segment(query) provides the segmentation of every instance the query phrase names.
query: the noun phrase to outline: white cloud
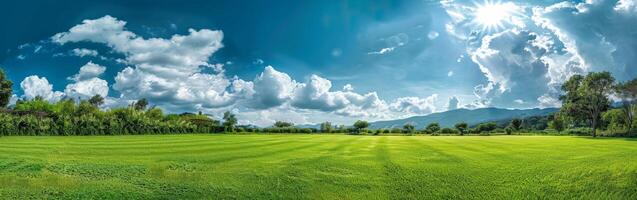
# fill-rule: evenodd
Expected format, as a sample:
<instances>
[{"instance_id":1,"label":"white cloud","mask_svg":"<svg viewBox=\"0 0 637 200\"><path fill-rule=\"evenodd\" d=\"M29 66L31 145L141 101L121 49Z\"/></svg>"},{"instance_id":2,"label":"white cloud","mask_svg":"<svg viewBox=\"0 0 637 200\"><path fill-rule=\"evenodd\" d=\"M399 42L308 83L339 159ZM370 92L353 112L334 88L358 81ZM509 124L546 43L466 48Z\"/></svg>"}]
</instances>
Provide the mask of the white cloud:
<instances>
[{"instance_id":1,"label":"white cloud","mask_svg":"<svg viewBox=\"0 0 637 200\"><path fill-rule=\"evenodd\" d=\"M450 97L446 107L447 107L447 110L453 110L458 109L459 101L459 99L457 97L453 96L454 97Z\"/></svg>"},{"instance_id":2,"label":"white cloud","mask_svg":"<svg viewBox=\"0 0 637 200\"><path fill-rule=\"evenodd\" d=\"M436 108L434 104L437 99L438 95L434 94L425 98L413 97L402 97L397 99L389 105L392 111L405 113L411 115L419 115L428 114L436 112Z\"/></svg>"},{"instance_id":3,"label":"white cloud","mask_svg":"<svg viewBox=\"0 0 637 200\"><path fill-rule=\"evenodd\" d=\"M68 97L76 98L87 99L95 95L99 95L103 97L107 97L109 89L108 84L106 81L99 78L91 78L84 80L80 81L67 85L64 92Z\"/></svg>"},{"instance_id":4,"label":"white cloud","mask_svg":"<svg viewBox=\"0 0 637 200\"><path fill-rule=\"evenodd\" d=\"M68 97L86 99L98 94L103 97L107 97L109 90L108 84L105 80L98 78L107 68L91 62L89 62L81 67L78 73L68 79L76 82L67 85L64 92Z\"/></svg>"},{"instance_id":5,"label":"white cloud","mask_svg":"<svg viewBox=\"0 0 637 200\"><path fill-rule=\"evenodd\" d=\"M126 22L107 15L101 18L93 20L85 20L80 24L73 27L67 32L59 33L52 37L52 41L61 44L85 41L105 44L117 52L124 54L126 58L122 63L133 65L119 72L115 78L113 88L121 93L120 99L129 100L137 99L143 97L158 105L162 105L176 109L192 109L197 107L214 108L230 106L243 96L249 89L234 85L244 82L231 80L225 76L220 66L208 63L209 57L215 52L222 47L223 32L204 29L200 30L188 29L189 35L174 35L168 39L158 38L145 39L125 29ZM209 74L201 72L203 67L214 67L218 74Z\"/></svg>"},{"instance_id":6,"label":"white cloud","mask_svg":"<svg viewBox=\"0 0 637 200\"><path fill-rule=\"evenodd\" d=\"M432 40L436 39L439 35L439 33L435 31L430 31L427 36L430 40Z\"/></svg>"},{"instance_id":7,"label":"white cloud","mask_svg":"<svg viewBox=\"0 0 637 200\"><path fill-rule=\"evenodd\" d=\"M343 86L343 90L346 91L353 91L354 89L354 88L351 84L347 84Z\"/></svg>"},{"instance_id":8,"label":"white cloud","mask_svg":"<svg viewBox=\"0 0 637 200\"><path fill-rule=\"evenodd\" d=\"M106 69L106 67L96 64L91 61L88 62L88 63L81 67L78 73L78 74L68 78L69 80L80 81L85 80L91 78L97 77L104 73Z\"/></svg>"},{"instance_id":9,"label":"white cloud","mask_svg":"<svg viewBox=\"0 0 637 200\"><path fill-rule=\"evenodd\" d=\"M294 107L304 109L312 109L326 111L338 111L344 114L349 114L349 111L357 111L380 108L385 103L380 100L375 92L372 92L364 95L349 91L330 91L332 85L330 81L317 75L312 75L308 81L299 85L291 102Z\"/></svg>"},{"instance_id":10,"label":"white cloud","mask_svg":"<svg viewBox=\"0 0 637 200\"><path fill-rule=\"evenodd\" d=\"M388 48L383 48L378 51L370 52L367 54L372 55L380 55L388 53L394 51L395 47L386 47Z\"/></svg>"},{"instance_id":11,"label":"white cloud","mask_svg":"<svg viewBox=\"0 0 637 200\"><path fill-rule=\"evenodd\" d=\"M33 75L25 78L20 84L21 88L24 93L23 98L32 99L38 96L50 102L56 102L63 98L64 93L57 91L53 91L53 85L49 83L49 81L44 77L41 78L35 75Z\"/></svg>"},{"instance_id":12,"label":"white cloud","mask_svg":"<svg viewBox=\"0 0 637 200\"><path fill-rule=\"evenodd\" d=\"M453 70L450 70L447 74L448 77L450 77L454 75L454 74Z\"/></svg>"},{"instance_id":13,"label":"white cloud","mask_svg":"<svg viewBox=\"0 0 637 200\"><path fill-rule=\"evenodd\" d=\"M81 57L90 56L94 57L99 55L99 53L95 50L83 48L76 48L71 51L71 52L73 55Z\"/></svg>"},{"instance_id":14,"label":"white cloud","mask_svg":"<svg viewBox=\"0 0 637 200\"><path fill-rule=\"evenodd\" d=\"M267 66L261 74L255 78L254 83L254 95L252 100L251 107L258 108L269 108L279 106L291 99L293 93L297 86L297 83L287 74L276 70L271 66Z\"/></svg>"},{"instance_id":15,"label":"white cloud","mask_svg":"<svg viewBox=\"0 0 637 200\"><path fill-rule=\"evenodd\" d=\"M614 9L621 12L631 13L636 13L637 11L637 1L633 0L619 0L615 6Z\"/></svg>"}]
</instances>

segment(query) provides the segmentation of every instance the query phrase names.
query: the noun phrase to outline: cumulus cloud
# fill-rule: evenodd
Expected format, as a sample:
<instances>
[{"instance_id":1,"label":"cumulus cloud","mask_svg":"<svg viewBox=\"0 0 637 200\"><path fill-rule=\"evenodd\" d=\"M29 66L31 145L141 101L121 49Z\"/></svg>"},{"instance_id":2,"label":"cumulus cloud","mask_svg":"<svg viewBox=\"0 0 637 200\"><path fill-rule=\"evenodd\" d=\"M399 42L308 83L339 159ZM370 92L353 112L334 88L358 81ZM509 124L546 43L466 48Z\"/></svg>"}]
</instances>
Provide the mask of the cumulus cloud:
<instances>
[{"instance_id":1,"label":"cumulus cloud","mask_svg":"<svg viewBox=\"0 0 637 200\"><path fill-rule=\"evenodd\" d=\"M205 29L199 30L189 29L189 35L174 35L168 39L160 38L143 38L125 28L126 22L107 15L101 18L92 20L85 20L80 24L73 27L66 32L56 34L52 37L52 41L61 45L71 42L91 42L105 44L117 52L125 55L125 63L132 65L119 72L115 78L113 88L121 93L120 99L129 100L144 97L159 105L188 108L198 107L209 108L225 107L231 105L249 89L243 88L251 84L235 85L243 82L239 81L234 81L226 77L221 69L215 74L202 73L202 68L212 66L218 68L220 67L208 62L209 57L222 47L223 32Z\"/></svg>"},{"instance_id":2,"label":"cumulus cloud","mask_svg":"<svg viewBox=\"0 0 637 200\"><path fill-rule=\"evenodd\" d=\"M79 73L71 77L69 77L69 80L80 81L82 81L91 78L97 77L104 73L106 69L106 67L96 64L91 61L89 61L89 62L80 68Z\"/></svg>"},{"instance_id":3,"label":"cumulus cloud","mask_svg":"<svg viewBox=\"0 0 637 200\"><path fill-rule=\"evenodd\" d=\"M621 0L619 1L588 1L576 4L566 2L557 4L544 8L535 8L533 19L537 24L553 32L566 47L566 51L570 52L575 57L581 60L582 67L587 71L609 71L620 80L625 80L637 76L637 69L633 65L637 60L637 39L637 12L635 12L635 0Z\"/></svg>"},{"instance_id":4,"label":"cumulus cloud","mask_svg":"<svg viewBox=\"0 0 637 200\"><path fill-rule=\"evenodd\" d=\"M528 97L530 92L534 92L537 94L530 94L538 96L544 93L547 89L547 83L549 81L546 75L548 70L549 65L541 59L547 50L531 44L538 38L538 34L527 31L520 31L513 30L483 37L482 45L475 51L471 53L472 59L480 68L490 82L491 85L497 87L500 93L507 91L513 94L523 94ZM491 88L483 88L485 93L489 93Z\"/></svg>"},{"instance_id":5,"label":"cumulus cloud","mask_svg":"<svg viewBox=\"0 0 637 200\"><path fill-rule=\"evenodd\" d=\"M402 97L397 99L389 105L392 111L405 113L413 115L417 114L418 115L429 114L435 112L436 108L434 104L437 99L438 95L436 94L431 95L425 98L413 97Z\"/></svg>"},{"instance_id":6,"label":"cumulus cloud","mask_svg":"<svg viewBox=\"0 0 637 200\"><path fill-rule=\"evenodd\" d=\"M66 86L64 93L69 97L76 98L87 99L95 95L99 95L103 97L108 96L109 87L107 81L97 78L106 71L106 67L96 64L92 62L88 62L88 63L81 67L78 73L68 79L76 82L72 83Z\"/></svg>"},{"instance_id":7,"label":"cumulus cloud","mask_svg":"<svg viewBox=\"0 0 637 200\"><path fill-rule=\"evenodd\" d=\"M343 86L343 90L346 91L353 91L354 89L354 88L351 84L347 84Z\"/></svg>"},{"instance_id":8,"label":"cumulus cloud","mask_svg":"<svg viewBox=\"0 0 637 200\"><path fill-rule=\"evenodd\" d=\"M282 104L291 99L291 97L298 84L287 74L276 70L271 66L267 66L261 74L255 78L254 83L254 94L251 105L256 108L269 108L282 105Z\"/></svg>"},{"instance_id":9,"label":"cumulus cloud","mask_svg":"<svg viewBox=\"0 0 637 200\"><path fill-rule=\"evenodd\" d=\"M454 97L450 97L448 102L447 105L447 110L453 110L458 109L459 101L457 97L453 96Z\"/></svg>"},{"instance_id":10,"label":"cumulus cloud","mask_svg":"<svg viewBox=\"0 0 637 200\"><path fill-rule=\"evenodd\" d=\"M72 50L71 51L71 52L73 55L81 57L90 56L94 57L99 55L99 53L95 50L88 49L84 48L76 48Z\"/></svg>"},{"instance_id":11,"label":"cumulus cloud","mask_svg":"<svg viewBox=\"0 0 637 200\"><path fill-rule=\"evenodd\" d=\"M56 102L60 100L60 99L64 97L64 93L57 91L53 91L53 85L49 83L46 77L41 77L34 75L25 78L20 84L21 89L24 93L23 98L32 99L39 96L46 100L50 102Z\"/></svg>"},{"instance_id":12,"label":"cumulus cloud","mask_svg":"<svg viewBox=\"0 0 637 200\"><path fill-rule=\"evenodd\" d=\"M330 81L317 75L312 75L308 81L299 85L298 89L295 93L294 97L292 101L292 105L298 108L305 109L313 109L325 111L334 111L338 110L345 111L341 109L348 107L351 110L363 110L381 107L383 103L375 92L368 93L363 95L350 91L330 91L332 85Z\"/></svg>"}]
</instances>

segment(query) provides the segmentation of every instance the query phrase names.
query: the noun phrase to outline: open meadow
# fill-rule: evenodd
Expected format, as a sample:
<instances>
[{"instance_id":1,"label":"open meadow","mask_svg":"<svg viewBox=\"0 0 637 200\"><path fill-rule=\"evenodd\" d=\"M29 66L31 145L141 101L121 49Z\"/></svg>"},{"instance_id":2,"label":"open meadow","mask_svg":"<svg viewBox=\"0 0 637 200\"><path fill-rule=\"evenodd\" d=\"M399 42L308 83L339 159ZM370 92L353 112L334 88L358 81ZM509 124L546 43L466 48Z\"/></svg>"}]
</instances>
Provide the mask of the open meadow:
<instances>
[{"instance_id":1,"label":"open meadow","mask_svg":"<svg viewBox=\"0 0 637 200\"><path fill-rule=\"evenodd\" d=\"M637 139L553 136L382 136L313 135L171 135L64 137L30 136L0 137L0 199L51 198L98 199L176 199L191 198L224 199L424 199L553 199L574 198L597 199L637 199Z\"/></svg>"}]
</instances>

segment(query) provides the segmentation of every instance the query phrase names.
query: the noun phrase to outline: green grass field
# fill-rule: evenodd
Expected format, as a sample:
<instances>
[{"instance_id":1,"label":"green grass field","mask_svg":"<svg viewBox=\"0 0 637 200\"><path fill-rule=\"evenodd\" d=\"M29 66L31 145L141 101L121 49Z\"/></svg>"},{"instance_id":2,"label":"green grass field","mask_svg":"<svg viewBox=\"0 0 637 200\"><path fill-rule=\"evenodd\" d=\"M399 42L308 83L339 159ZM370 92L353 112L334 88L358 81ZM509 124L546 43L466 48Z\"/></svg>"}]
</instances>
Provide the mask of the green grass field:
<instances>
[{"instance_id":1,"label":"green grass field","mask_svg":"<svg viewBox=\"0 0 637 200\"><path fill-rule=\"evenodd\" d=\"M49 198L100 199L311 199L519 199L556 199L573 198L596 199L637 199L637 139L594 139L586 137L548 136L453 136L447 137L415 136L284 135L161 135L157 136L24 137L0 137L0 199Z\"/></svg>"}]
</instances>

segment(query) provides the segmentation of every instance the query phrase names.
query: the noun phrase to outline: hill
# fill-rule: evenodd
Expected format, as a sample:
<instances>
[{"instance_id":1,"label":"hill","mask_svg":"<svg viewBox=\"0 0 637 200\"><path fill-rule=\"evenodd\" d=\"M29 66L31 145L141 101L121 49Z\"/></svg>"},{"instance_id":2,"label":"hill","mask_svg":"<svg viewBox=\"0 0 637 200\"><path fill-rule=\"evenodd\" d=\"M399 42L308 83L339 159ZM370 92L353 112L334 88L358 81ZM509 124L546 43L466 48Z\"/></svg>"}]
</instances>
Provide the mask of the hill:
<instances>
[{"instance_id":1,"label":"hill","mask_svg":"<svg viewBox=\"0 0 637 200\"><path fill-rule=\"evenodd\" d=\"M560 109L554 108L547 108L541 109L537 108L531 109L513 109L491 108L482 108L473 110L465 109L459 109L447 111L439 113L435 113L423 116L416 116L403 119L372 122L369 127L374 129L383 128L402 127L405 123L410 123L419 128L433 122L438 122L443 127L452 127L459 122L465 122L472 126L480 123L494 121L504 121L516 118L524 118L534 116L545 116L556 112Z\"/></svg>"}]
</instances>

